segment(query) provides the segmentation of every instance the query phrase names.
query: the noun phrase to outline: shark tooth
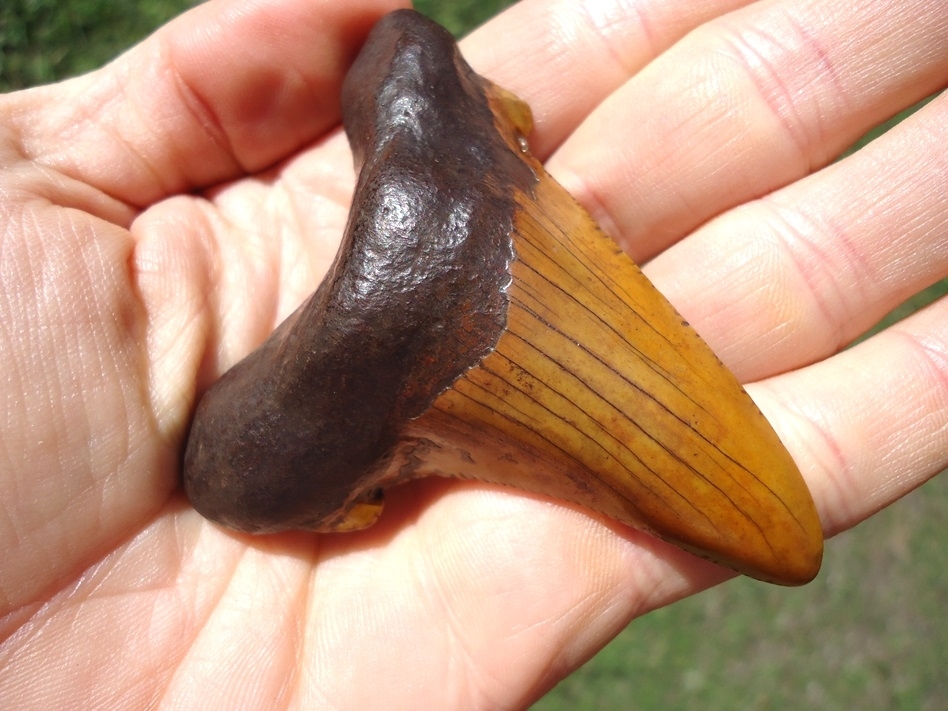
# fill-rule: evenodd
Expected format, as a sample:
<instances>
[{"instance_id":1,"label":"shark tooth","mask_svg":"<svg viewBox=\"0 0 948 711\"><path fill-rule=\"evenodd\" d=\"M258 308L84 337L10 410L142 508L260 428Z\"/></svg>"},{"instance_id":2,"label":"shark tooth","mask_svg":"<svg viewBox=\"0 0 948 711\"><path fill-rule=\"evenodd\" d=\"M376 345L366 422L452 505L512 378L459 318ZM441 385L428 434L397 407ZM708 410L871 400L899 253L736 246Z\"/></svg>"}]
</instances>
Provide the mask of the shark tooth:
<instances>
[{"instance_id":1,"label":"shark tooth","mask_svg":"<svg viewBox=\"0 0 948 711\"><path fill-rule=\"evenodd\" d=\"M228 527L259 534L284 530L349 531L370 526L382 512L384 488L430 474L484 480L566 500L674 543L684 549L761 580L791 585L808 582L820 570L823 542L821 525L808 489L790 454L738 381L634 264L529 152L530 110L524 102L470 70L447 31L412 11L397 11L378 22L349 73L343 89L343 117L359 172L350 218L334 264L318 290L255 351L229 371L200 399L183 459L185 491L199 513Z\"/></svg>"}]
</instances>

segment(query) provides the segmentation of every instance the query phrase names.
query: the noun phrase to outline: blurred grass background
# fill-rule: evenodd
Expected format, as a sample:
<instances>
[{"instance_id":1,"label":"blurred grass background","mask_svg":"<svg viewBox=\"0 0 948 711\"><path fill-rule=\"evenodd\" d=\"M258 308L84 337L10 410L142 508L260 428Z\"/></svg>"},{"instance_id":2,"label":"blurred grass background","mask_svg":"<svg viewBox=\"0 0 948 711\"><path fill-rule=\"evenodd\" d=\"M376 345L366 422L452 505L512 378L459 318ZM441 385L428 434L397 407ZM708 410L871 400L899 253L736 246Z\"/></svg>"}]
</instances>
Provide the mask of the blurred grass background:
<instances>
[{"instance_id":1,"label":"blurred grass background","mask_svg":"<svg viewBox=\"0 0 948 711\"><path fill-rule=\"evenodd\" d=\"M534 706L537 711L641 709L671 711L676 709L782 711L787 709L943 711L948 708L948 536L944 522L948 511L948 477L942 475L855 529L829 542L822 572L816 581L803 589L782 589L741 578L635 621L606 648ZM6 0L0 9L0 90L7 91L53 81L95 68L147 35L153 28L196 3L181 0ZM418 0L417 7L459 36L510 4L510 0ZM943 281L896 310L884 323L900 318L948 291ZM905 112L868 135L857 148L903 117Z\"/></svg>"}]
</instances>

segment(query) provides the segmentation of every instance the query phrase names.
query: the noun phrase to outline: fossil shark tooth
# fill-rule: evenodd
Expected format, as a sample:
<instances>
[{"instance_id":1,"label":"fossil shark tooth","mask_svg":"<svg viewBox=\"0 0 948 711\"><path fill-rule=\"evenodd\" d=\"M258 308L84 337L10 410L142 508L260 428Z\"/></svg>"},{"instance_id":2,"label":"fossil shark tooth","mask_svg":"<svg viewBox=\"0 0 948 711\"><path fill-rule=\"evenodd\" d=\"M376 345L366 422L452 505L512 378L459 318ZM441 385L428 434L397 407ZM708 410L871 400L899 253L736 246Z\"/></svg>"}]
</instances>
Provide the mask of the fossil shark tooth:
<instances>
[{"instance_id":1,"label":"fossil shark tooth","mask_svg":"<svg viewBox=\"0 0 948 711\"><path fill-rule=\"evenodd\" d=\"M501 483L573 502L755 578L783 584L805 584L819 571L823 544L821 525L808 490L790 455L740 384L633 263L529 152L530 110L522 101L471 71L448 32L412 11L397 11L378 22L346 79L343 91L344 122L360 172L350 216L337 258L319 289L264 344L225 374L199 402L183 461L186 493L202 515L238 530L261 533L283 530L346 531L370 526L382 511L384 488L429 474Z\"/></svg>"}]
</instances>

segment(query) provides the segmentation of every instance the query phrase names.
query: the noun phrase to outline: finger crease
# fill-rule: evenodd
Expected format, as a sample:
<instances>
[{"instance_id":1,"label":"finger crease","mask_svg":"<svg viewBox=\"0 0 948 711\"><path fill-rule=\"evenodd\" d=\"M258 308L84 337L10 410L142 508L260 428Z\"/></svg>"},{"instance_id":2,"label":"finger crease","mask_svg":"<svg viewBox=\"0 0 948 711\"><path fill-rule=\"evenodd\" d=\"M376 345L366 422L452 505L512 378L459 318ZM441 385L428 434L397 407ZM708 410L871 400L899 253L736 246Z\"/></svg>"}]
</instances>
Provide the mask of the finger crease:
<instances>
[{"instance_id":1,"label":"finger crease","mask_svg":"<svg viewBox=\"0 0 948 711\"><path fill-rule=\"evenodd\" d=\"M722 33L723 39L730 51L724 53L735 59L756 90L768 112L776 119L784 134L795 148L807 173L828 162L830 155L814 155L818 147L826 145L826 119L819 85L815 87L813 77L830 77L837 97L845 104L845 94L840 86L828 56L816 40L789 18L785 18L786 24L782 33L766 32L756 27L742 27L739 32ZM797 77L805 77L801 86L794 86L784 78L791 61ZM804 100L811 100L814 104L808 112L802 111ZM780 39L789 36L792 40Z\"/></svg>"},{"instance_id":2,"label":"finger crease","mask_svg":"<svg viewBox=\"0 0 948 711\"><path fill-rule=\"evenodd\" d=\"M807 290L811 302L822 317L829 344L837 348L843 344L844 326L853 316L849 294L856 297L855 303L867 301L862 287L877 277L840 228L816 222L811 216L765 198L761 202L771 212L774 229L786 257L785 262L792 264ZM835 248L839 244L845 253L841 259ZM827 231L831 233L828 240Z\"/></svg>"},{"instance_id":3,"label":"finger crease","mask_svg":"<svg viewBox=\"0 0 948 711\"><path fill-rule=\"evenodd\" d=\"M609 16L603 17L595 3L584 3L578 9L583 23L594 36L595 41L589 45L603 47L605 53L626 79L636 74L639 68L621 49L634 46L634 43L628 41L629 31L623 31L621 37L624 41L620 43L615 40L611 31L615 24ZM648 57L653 57L657 55L653 31L644 12L633 2L623 6L635 18L646 44Z\"/></svg>"},{"instance_id":4,"label":"finger crease","mask_svg":"<svg viewBox=\"0 0 948 711\"><path fill-rule=\"evenodd\" d=\"M196 125L200 128L210 141L223 155L228 156L244 172L248 172L237 156L228 134L216 112L212 108L210 103L201 96L176 69L173 63L165 62L172 80L175 91L179 97L181 105L187 110Z\"/></svg>"}]
</instances>

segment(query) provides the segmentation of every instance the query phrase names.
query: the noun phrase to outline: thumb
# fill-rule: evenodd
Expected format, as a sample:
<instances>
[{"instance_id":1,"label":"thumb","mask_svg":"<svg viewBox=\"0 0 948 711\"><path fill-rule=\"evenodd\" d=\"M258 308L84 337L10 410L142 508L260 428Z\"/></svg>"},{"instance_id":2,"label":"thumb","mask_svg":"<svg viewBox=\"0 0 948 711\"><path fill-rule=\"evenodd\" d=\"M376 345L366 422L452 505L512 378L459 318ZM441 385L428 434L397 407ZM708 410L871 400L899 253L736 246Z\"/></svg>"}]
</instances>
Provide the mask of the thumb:
<instances>
[{"instance_id":1,"label":"thumb","mask_svg":"<svg viewBox=\"0 0 948 711\"><path fill-rule=\"evenodd\" d=\"M212 0L182 15L106 67L74 80L6 97L15 105L6 113L20 137L26 159L42 162L69 178L76 179L134 207L143 207L171 194L198 189L267 167L314 139L339 122L339 93L344 73L374 22L384 13L406 3L395 0Z\"/></svg>"}]
</instances>

